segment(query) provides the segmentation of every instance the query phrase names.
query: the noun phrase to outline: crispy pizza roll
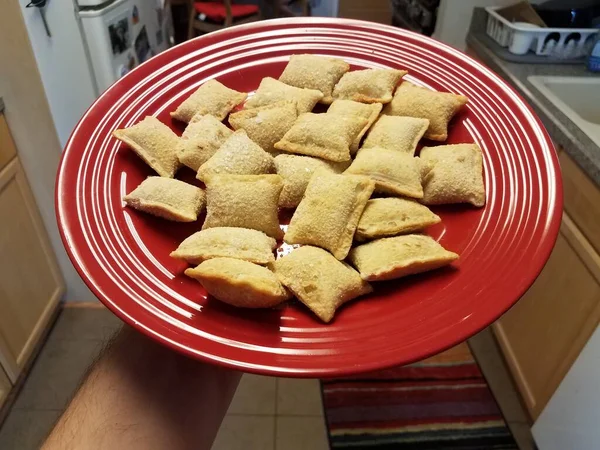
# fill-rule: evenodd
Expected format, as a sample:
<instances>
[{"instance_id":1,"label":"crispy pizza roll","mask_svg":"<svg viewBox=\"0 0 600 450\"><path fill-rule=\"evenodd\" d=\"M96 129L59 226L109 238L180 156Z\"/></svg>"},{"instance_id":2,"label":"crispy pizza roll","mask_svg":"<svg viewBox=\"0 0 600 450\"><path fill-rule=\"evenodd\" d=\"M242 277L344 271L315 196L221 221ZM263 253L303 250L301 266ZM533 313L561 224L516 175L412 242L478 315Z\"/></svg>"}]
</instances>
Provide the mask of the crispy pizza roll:
<instances>
[{"instance_id":1,"label":"crispy pizza roll","mask_svg":"<svg viewBox=\"0 0 600 450\"><path fill-rule=\"evenodd\" d=\"M456 144L432 147L424 147L421 151L420 155L423 162L428 164L430 169L423 179L423 189L424 193L422 203L430 205L461 203L470 203L480 208L485 205L485 190L483 180L483 162L481 148L476 144Z\"/></svg>"},{"instance_id":2,"label":"crispy pizza roll","mask_svg":"<svg viewBox=\"0 0 600 450\"><path fill-rule=\"evenodd\" d=\"M423 136L427 130L429 125L429 120L420 118L397 116L390 116L382 115L371 128L363 144L363 148L369 148L376 147L403 152L414 156L419 141Z\"/></svg>"},{"instance_id":3,"label":"crispy pizza roll","mask_svg":"<svg viewBox=\"0 0 600 450\"><path fill-rule=\"evenodd\" d=\"M240 92L230 89L214 79L204 83L171 113L171 117L184 122L190 122L194 115L202 116L207 115L211 115L220 120L224 119L234 107L245 101L247 97L247 93Z\"/></svg>"},{"instance_id":4,"label":"crispy pizza roll","mask_svg":"<svg viewBox=\"0 0 600 450\"><path fill-rule=\"evenodd\" d=\"M175 251L171 252L170 257L184 260L191 264L199 264L205 260L220 257L226 257L245 260L257 264L265 265L275 260L273 252L276 246L276 240L259 231L250 229L233 227L218 227L204 230L195 233L184 240Z\"/></svg>"},{"instance_id":5,"label":"crispy pizza roll","mask_svg":"<svg viewBox=\"0 0 600 450\"><path fill-rule=\"evenodd\" d=\"M281 238L283 234L278 222L278 201L283 185L283 179L278 175L214 175L206 178L207 214L202 229L206 229L218 227L239 227L257 230L277 239Z\"/></svg>"},{"instance_id":6,"label":"crispy pizza roll","mask_svg":"<svg viewBox=\"0 0 600 450\"><path fill-rule=\"evenodd\" d=\"M245 109L254 108L286 100L296 102L298 114L312 111L315 105L323 98L323 94L318 90L299 88L291 86L269 77L262 79L258 89L252 97L245 103Z\"/></svg>"},{"instance_id":7,"label":"crispy pizza roll","mask_svg":"<svg viewBox=\"0 0 600 450\"><path fill-rule=\"evenodd\" d=\"M196 220L205 203L205 194L202 189L178 180L161 177L148 177L135 189L122 198L129 207L169 220L181 222L192 222Z\"/></svg>"},{"instance_id":8,"label":"crispy pizza roll","mask_svg":"<svg viewBox=\"0 0 600 450\"><path fill-rule=\"evenodd\" d=\"M364 280L371 281L380 281L394 279L443 267L458 259L459 255L445 249L437 242L429 236L416 234L400 236L381 239L357 246L350 251L349 260L357 269Z\"/></svg>"},{"instance_id":9,"label":"crispy pizza roll","mask_svg":"<svg viewBox=\"0 0 600 450\"><path fill-rule=\"evenodd\" d=\"M355 154L359 147L363 137L377 119L382 109L382 103L377 103L367 104L353 101L351 100L338 99L333 102L327 111L328 114L349 115L368 119L366 124L356 137L351 145L351 153Z\"/></svg>"},{"instance_id":10,"label":"crispy pizza roll","mask_svg":"<svg viewBox=\"0 0 600 450\"><path fill-rule=\"evenodd\" d=\"M350 65L341 59L319 56L308 54L292 55L279 80L280 81L291 86L316 90L322 92L324 96L319 102L329 104L333 101L332 95L333 89L343 75L350 69Z\"/></svg>"},{"instance_id":11,"label":"crispy pizza roll","mask_svg":"<svg viewBox=\"0 0 600 450\"><path fill-rule=\"evenodd\" d=\"M334 88L333 95L333 99L346 99L364 103L388 103L392 100L392 96L397 85L401 78L408 73L407 71L391 69L366 69L348 72L343 76Z\"/></svg>"},{"instance_id":12,"label":"crispy pizza roll","mask_svg":"<svg viewBox=\"0 0 600 450\"><path fill-rule=\"evenodd\" d=\"M266 268L247 261L230 258L215 258L203 262L195 268L185 270L186 275L199 281L210 295L223 302L237 307L248 308L270 308L288 300L291 296L283 286L273 272Z\"/></svg>"},{"instance_id":13,"label":"crispy pizza roll","mask_svg":"<svg viewBox=\"0 0 600 450\"><path fill-rule=\"evenodd\" d=\"M317 246L330 251L340 261L346 257L352 244L353 237L361 215L375 187L375 183L367 177L351 175L343 175L333 174L319 168L313 175L309 182L303 198L293 216L284 237L284 241L289 244L304 244Z\"/></svg>"},{"instance_id":14,"label":"crispy pizza roll","mask_svg":"<svg viewBox=\"0 0 600 450\"><path fill-rule=\"evenodd\" d=\"M177 148L177 156L180 162L186 166L196 171L215 153L233 132L213 115L204 115L189 123L185 129L182 135Z\"/></svg>"},{"instance_id":15,"label":"crispy pizza roll","mask_svg":"<svg viewBox=\"0 0 600 450\"><path fill-rule=\"evenodd\" d=\"M248 137L245 131L240 130L235 132L230 136L210 159L200 167L197 174L197 178L204 182L208 176L219 174L257 175L274 172L274 163L273 156L265 151Z\"/></svg>"},{"instance_id":16,"label":"crispy pizza roll","mask_svg":"<svg viewBox=\"0 0 600 450\"><path fill-rule=\"evenodd\" d=\"M173 178L180 164L177 155L176 150L179 143L179 138L169 127L161 122L157 118L150 116L146 116L142 121L131 127L123 129L113 130L112 135L116 138L130 146L134 152L160 176L165 177Z\"/></svg>"},{"instance_id":17,"label":"crispy pizza roll","mask_svg":"<svg viewBox=\"0 0 600 450\"><path fill-rule=\"evenodd\" d=\"M370 284L362 280L359 274L353 269L343 262L339 261L328 252L320 248L308 246L303 246L294 250L282 258L278 259L272 266L277 277L288 289L318 317L324 322L330 322L338 308L343 304L359 296L372 292Z\"/></svg>"},{"instance_id":18,"label":"crispy pizza roll","mask_svg":"<svg viewBox=\"0 0 600 450\"><path fill-rule=\"evenodd\" d=\"M256 108L242 110L231 114L228 121L234 130L245 130L249 138L256 143L263 149L269 152L277 152L273 145L279 141L292 126L297 118L297 114L296 103L292 101L283 101Z\"/></svg>"},{"instance_id":19,"label":"crispy pizza roll","mask_svg":"<svg viewBox=\"0 0 600 450\"><path fill-rule=\"evenodd\" d=\"M376 184L376 192L385 193L416 198L423 198L423 191L421 183L421 165L419 159L409 154L403 153L393 150L389 150L381 148L362 148L357 154L355 159L350 166L344 173L367 176L374 180Z\"/></svg>"},{"instance_id":20,"label":"crispy pizza roll","mask_svg":"<svg viewBox=\"0 0 600 450\"><path fill-rule=\"evenodd\" d=\"M359 117L342 115L305 113L300 116L292 127L275 146L276 149L292 153L303 154L337 162L350 161L350 147L358 135L366 125L367 120Z\"/></svg>"},{"instance_id":21,"label":"crispy pizza roll","mask_svg":"<svg viewBox=\"0 0 600 450\"><path fill-rule=\"evenodd\" d=\"M398 198L376 198L368 201L358 224L355 237L359 241L371 240L419 231L427 227L441 222L440 217L435 214L425 206L413 200Z\"/></svg>"},{"instance_id":22,"label":"crispy pizza roll","mask_svg":"<svg viewBox=\"0 0 600 450\"><path fill-rule=\"evenodd\" d=\"M437 141L446 141L448 134L448 124L455 114L468 102L468 98L464 96L451 93L433 91L429 89L418 86L408 82L403 82L397 89L393 99L384 109L383 113L387 115L416 117L430 120L429 127L424 136L425 138Z\"/></svg>"}]
</instances>

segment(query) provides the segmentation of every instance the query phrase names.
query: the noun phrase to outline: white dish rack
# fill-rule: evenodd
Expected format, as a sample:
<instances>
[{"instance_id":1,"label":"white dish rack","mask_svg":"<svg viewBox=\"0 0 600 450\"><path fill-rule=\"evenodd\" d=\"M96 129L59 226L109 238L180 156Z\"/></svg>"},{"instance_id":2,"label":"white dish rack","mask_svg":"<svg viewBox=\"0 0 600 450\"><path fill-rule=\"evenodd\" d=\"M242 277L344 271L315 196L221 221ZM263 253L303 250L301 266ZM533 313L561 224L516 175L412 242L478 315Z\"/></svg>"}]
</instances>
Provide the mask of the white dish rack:
<instances>
[{"instance_id":1,"label":"white dish rack","mask_svg":"<svg viewBox=\"0 0 600 450\"><path fill-rule=\"evenodd\" d=\"M488 15L486 31L489 36L500 45L507 48L513 54L523 54L532 49L537 55L566 59L579 58L588 54L594 41L594 37L600 30L596 28L549 28L533 27L529 24L511 23L495 11L501 7L486 7L485 9Z\"/></svg>"}]
</instances>

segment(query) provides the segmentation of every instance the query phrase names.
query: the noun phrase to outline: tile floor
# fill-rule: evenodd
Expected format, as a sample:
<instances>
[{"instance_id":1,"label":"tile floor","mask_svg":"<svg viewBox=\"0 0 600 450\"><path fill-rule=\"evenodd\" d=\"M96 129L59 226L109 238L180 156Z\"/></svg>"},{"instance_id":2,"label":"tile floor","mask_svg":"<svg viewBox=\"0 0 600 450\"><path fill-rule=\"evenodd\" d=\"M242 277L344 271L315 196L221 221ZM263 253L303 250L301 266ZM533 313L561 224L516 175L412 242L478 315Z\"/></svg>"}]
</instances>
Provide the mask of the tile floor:
<instances>
[{"instance_id":1,"label":"tile floor","mask_svg":"<svg viewBox=\"0 0 600 450\"><path fill-rule=\"evenodd\" d=\"M105 308L65 308L59 317L37 359L12 409L0 430L0 450L26 450L38 448L61 413L88 367L94 360L106 341L121 325L120 321ZM314 450L329 449L328 444L318 380L300 380L244 375L214 444L212 450L235 450L240 449L263 450Z\"/></svg>"}]
</instances>

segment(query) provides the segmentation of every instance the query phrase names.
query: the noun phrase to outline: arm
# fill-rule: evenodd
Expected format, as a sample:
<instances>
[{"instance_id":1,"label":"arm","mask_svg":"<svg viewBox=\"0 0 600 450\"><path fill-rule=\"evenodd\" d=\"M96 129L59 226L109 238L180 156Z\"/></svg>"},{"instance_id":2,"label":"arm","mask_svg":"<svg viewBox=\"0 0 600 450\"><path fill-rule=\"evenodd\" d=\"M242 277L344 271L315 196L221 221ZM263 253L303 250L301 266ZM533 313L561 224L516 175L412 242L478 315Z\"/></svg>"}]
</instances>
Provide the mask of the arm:
<instances>
[{"instance_id":1,"label":"arm","mask_svg":"<svg viewBox=\"0 0 600 450\"><path fill-rule=\"evenodd\" d=\"M128 327L124 327L90 371L82 385L43 446L41 450L102 449L121 449L138 450L169 449L178 450L189 449L206 450L210 448L238 384L241 373L206 364L190 359L156 343Z\"/></svg>"}]
</instances>

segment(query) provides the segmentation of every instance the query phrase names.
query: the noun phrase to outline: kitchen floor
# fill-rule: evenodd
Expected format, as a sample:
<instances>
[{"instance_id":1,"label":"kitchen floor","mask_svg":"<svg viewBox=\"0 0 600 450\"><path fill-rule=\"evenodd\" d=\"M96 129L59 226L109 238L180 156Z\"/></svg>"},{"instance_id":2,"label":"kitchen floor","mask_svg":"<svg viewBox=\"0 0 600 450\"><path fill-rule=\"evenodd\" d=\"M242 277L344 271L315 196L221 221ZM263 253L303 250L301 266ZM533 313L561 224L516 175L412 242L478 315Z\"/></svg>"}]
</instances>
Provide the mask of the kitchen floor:
<instances>
[{"instance_id":1,"label":"kitchen floor","mask_svg":"<svg viewBox=\"0 0 600 450\"><path fill-rule=\"evenodd\" d=\"M0 429L0 450L26 450L39 448L78 386L79 382L106 342L121 326L120 320L102 306L87 307L71 307L63 309L37 358L13 407ZM319 380L301 380L266 377L245 374L243 377L214 444L211 450L234 450L241 449L264 450L317 450L329 448L322 406Z\"/></svg>"}]
</instances>

